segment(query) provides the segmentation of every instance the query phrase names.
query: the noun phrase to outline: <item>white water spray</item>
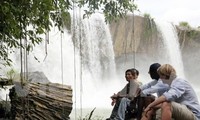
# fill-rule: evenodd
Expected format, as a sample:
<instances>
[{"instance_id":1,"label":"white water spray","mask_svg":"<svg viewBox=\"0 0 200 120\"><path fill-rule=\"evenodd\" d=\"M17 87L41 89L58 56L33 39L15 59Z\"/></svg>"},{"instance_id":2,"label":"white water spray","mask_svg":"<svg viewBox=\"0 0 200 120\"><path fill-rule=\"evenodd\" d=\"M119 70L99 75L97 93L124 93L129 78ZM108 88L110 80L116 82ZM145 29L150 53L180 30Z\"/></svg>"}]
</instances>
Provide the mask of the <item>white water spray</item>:
<instances>
[{"instance_id":1,"label":"white water spray","mask_svg":"<svg viewBox=\"0 0 200 120\"><path fill-rule=\"evenodd\" d=\"M110 79L115 79L115 60L113 48L112 41L109 29L109 26L105 23L104 18L104 16L100 14L94 14L87 19L87 18L83 19L81 13L77 11L76 11L75 15L72 21L72 31L75 34L73 39L75 46L75 47L81 56L81 66L82 64L81 71L82 73L80 77L82 79L76 79L77 81L76 93L83 92L79 95L82 95L84 99L82 99L81 103L83 103L82 107L84 108L105 107L110 107L110 101L109 96L113 93L106 92L105 93L103 89L109 90L107 89L109 89L107 85L110 83ZM80 82L82 82L82 86L78 86ZM84 87L80 90L81 88L79 87ZM99 98L101 98L100 102Z\"/></svg>"},{"instance_id":2,"label":"white water spray","mask_svg":"<svg viewBox=\"0 0 200 120\"><path fill-rule=\"evenodd\" d=\"M93 14L88 20L87 18L83 19L82 16L83 16L81 13L77 12L75 17L75 21L71 20L75 23L72 24L72 31L75 32L74 34L75 47L77 47L81 53L82 61L81 61L83 65L84 68L87 68L91 74L93 78L97 79L101 79L107 76L106 73L107 72L115 73L115 69L114 54L111 36L110 34L108 25L104 22L104 16L100 14Z\"/></svg>"},{"instance_id":3,"label":"white water spray","mask_svg":"<svg viewBox=\"0 0 200 120\"><path fill-rule=\"evenodd\" d=\"M177 35L177 31L176 30L174 25L173 27L173 24L165 22L157 22L159 21L156 22L158 29L159 29L161 34L163 38L164 46L166 50L164 51L162 51L161 55L161 59L166 56L168 56L168 60L165 62L171 64L174 68L175 66L176 72L177 70L177 75L184 78L185 77L183 64L182 57L179 44L179 40Z\"/></svg>"},{"instance_id":4,"label":"white water spray","mask_svg":"<svg viewBox=\"0 0 200 120\"><path fill-rule=\"evenodd\" d=\"M61 56L61 49L63 49L63 70L64 76L63 78L64 84L71 85L76 93L76 105L79 109L81 103L83 103L82 108L107 107L111 108L109 96L121 89L122 85L118 85L124 80L116 81L119 79L112 78L112 83L105 84L108 82L103 80L102 81L104 75L103 70L104 70L113 77L117 74L115 74L115 70L114 53L110 33L108 27L105 23L102 15L97 14L90 17L90 19L81 19L77 16L76 20L82 20L77 22L76 27L76 35L77 39L81 33L81 48L78 38L73 44L72 39L72 35L65 31L62 38L60 33L57 29L50 31L50 42L48 46L48 53L46 58L44 61L45 55L44 44L36 48L29 56L28 61L29 72L34 71L43 71L50 81L53 82L62 83ZM160 26L161 32L165 42L166 49L161 56L166 56L165 51L168 51L169 61L166 60L165 63L169 63L173 65L177 70L178 74L182 76L184 75L183 65L177 37L174 27L170 24L163 23L158 25ZM17 56L15 65L19 67L20 63L19 57ZM82 82L83 90L81 94L80 82ZM37 62L33 57L33 55L37 57L40 62ZM80 102L80 97L82 93L82 101ZM80 51L83 53L79 57ZM144 66L140 66L136 63L139 68ZM149 66L146 66L145 65L147 71ZM74 44L76 50L74 53ZM83 68L80 68L81 64L83 65ZM76 79L76 85L73 84ZM81 24L81 32L79 28ZM80 74L82 70L82 78ZM62 48L61 45L61 38L62 40ZM115 85L114 88L110 86ZM73 88L75 85L76 89ZM76 76L76 78L73 77Z\"/></svg>"},{"instance_id":5,"label":"white water spray","mask_svg":"<svg viewBox=\"0 0 200 120\"><path fill-rule=\"evenodd\" d=\"M81 34L81 48L80 45L79 40L72 41L72 35L66 30L62 35L58 30L54 28L50 31L49 36L49 43L47 47L47 56L45 50L45 43L41 43L41 45L37 45L32 52L28 55L28 72L40 71L44 72L44 73L51 82L64 84L71 85L73 90L73 105L78 108L95 108L93 107L102 108L110 107L110 100L109 96L113 94L114 89L109 87L111 83L110 83L109 79L115 79L115 67L114 54L111 37L108 25L104 21L103 15L98 14L94 14L88 19L82 19L76 23L76 35L79 39L79 35ZM19 54L15 54L13 59L15 68L20 72L20 58ZM79 28L81 24L81 31L80 33ZM38 61L34 59L34 55L38 60ZM80 20L78 17L76 20ZM60 52L63 51L63 53Z\"/></svg>"}]
</instances>

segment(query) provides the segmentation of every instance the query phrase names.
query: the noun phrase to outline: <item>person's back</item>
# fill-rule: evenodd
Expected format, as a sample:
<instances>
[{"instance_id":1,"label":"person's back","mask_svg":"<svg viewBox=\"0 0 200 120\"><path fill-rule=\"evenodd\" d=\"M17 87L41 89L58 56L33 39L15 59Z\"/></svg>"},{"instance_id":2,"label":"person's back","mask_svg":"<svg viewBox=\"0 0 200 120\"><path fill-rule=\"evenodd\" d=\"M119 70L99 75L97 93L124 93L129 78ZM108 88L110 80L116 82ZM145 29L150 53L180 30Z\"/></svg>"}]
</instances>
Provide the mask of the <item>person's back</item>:
<instances>
[{"instance_id":1,"label":"person's back","mask_svg":"<svg viewBox=\"0 0 200 120\"><path fill-rule=\"evenodd\" d=\"M160 80L154 80L146 84L149 86L151 86L145 89L143 88L140 89L142 90L141 93L142 96L152 95L152 94L156 93L158 97L162 95L165 91L169 90L169 85L165 84Z\"/></svg>"},{"instance_id":2,"label":"person's back","mask_svg":"<svg viewBox=\"0 0 200 120\"><path fill-rule=\"evenodd\" d=\"M194 90L188 81L184 79L180 78L175 78L172 82L170 86L171 89L162 95L166 96L167 100L171 101L175 101L176 102L187 106L192 112L196 114L196 117L197 115L200 120L200 107L198 99Z\"/></svg>"},{"instance_id":3,"label":"person's back","mask_svg":"<svg viewBox=\"0 0 200 120\"><path fill-rule=\"evenodd\" d=\"M157 96L159 96L163 94L163 93L169 89L169 85L165 84L159 79L159 74L158 76L157 70L161 65L158 63L154 63L150 65L149 72L150 77L154 80L152 81L147 83L141 86L140 87L141 93L144 97L145 96L152 94L157 93Z\"/></svg>"},{"instance_id":4,"label":"person's back","mask_svg":"<svg viewBox=\"0 0 200 120\"><path fill-rule=\"evenodd\" d=\"M147 96L151 98L151 97L155 98L154 93L156 93L158 98L160 96L166 91L169 90L169 86L168 84L164 84L160 79L159 75L157 71L158 69L161 65L158 63L155 63L151 64L149 68L149 72L148 72L150 76L152 79L153 80L139 87L141 88L138 90L140 94L140 96L147 97ZM160 110L156 112L156 119L159 119L160 117L160 115L158 115L162 112ZM146 105L144 108L150 103L148 102L143 104L147 104ZM145 99L147 99L146 97Z\"/></svg>"},{"instance_id":5,"label":"person's back","mask_svg":"<svg viewBox=\"0 0 200 120\"><path fill-rule=\"evenodd\" d=\"M164 93L153 102L150 104L148 106L144 111L144 116L143 114L142 120L151 120L152 114L153 116L154 111L160 108L162 112L161 117L162 120L168 120L172 118L173 118L176 120L199 120L200 118L200 104L199 104L197 96L194 90L190 84L189 83L189 82L181 78L178 78L176 74L176 70L172 66L168 64L165 64L160 67L159 66L158 73L159 74L161 81L162 79L163 83L169 84L170 88L169 90Z\"/></svg>"}]
</instances>

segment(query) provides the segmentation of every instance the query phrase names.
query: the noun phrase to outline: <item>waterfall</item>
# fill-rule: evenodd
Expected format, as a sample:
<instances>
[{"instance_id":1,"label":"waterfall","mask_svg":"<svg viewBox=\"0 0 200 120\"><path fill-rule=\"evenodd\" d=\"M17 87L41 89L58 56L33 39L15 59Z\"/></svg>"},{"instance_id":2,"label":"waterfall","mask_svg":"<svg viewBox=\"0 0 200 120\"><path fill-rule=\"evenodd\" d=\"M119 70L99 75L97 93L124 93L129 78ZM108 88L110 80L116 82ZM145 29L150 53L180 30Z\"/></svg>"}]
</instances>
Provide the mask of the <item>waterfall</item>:
<instances>
[{"instance_id":1,"label":"waterfall","mask_svg":"<svg viewBox=\"0 0 200 120\"><path fill-rule=\"evenodd\" d=\"M82 72L81 78L76 80L77 81L76 90L74 91L80 92L78 91L83 92L77 95L78 100L82 94L83 98L81 102L83 103L82 107L85 108L92 108L96 107L99 108L103 108L110 107L110 100L109 96L112 95L113 90L108 90L114 88L109 88L111 80L111 79L115 79L116 74L115 71L115 59L111 35L110 33L108 24L105 23L104 16L101 14L97 14L99 13L94 14L88 18L83 19L81 14L80 11L76 11L76 12L73 19L72 20L72 29L71 31L75 33L73 38L73 42L76 50L77 52L80 56L79 56ZM80 107L79 103L77 103L77 106ZM83 84L80 87L79 84ZM84 88L79 88L82 87Z\"/></svg>"},{"instance_id":2,"label":"waterfall","mask_svg":"<svg viewBox=\"0 0 200 120\"><path fill-rule=\"evenodd\" d=\"M86 68L91 74L95 79L104 79L105 77L109 77L108 73L106 72L111 72L109 74L115 73L115 68L114 53L113 48L112 41L108 25L106 24L104 20L104 16L100 14L94 14L88 19L84 19L82 18L82 14L78 12L76 16L75 15L75 20L71 20L75 23L72 23L72 31L75 32L74 43L75 45L79 50L81 57L83 68Z\"/></svg>"},{"instance_id":3,"label":"waterfall","mask_svg":"<svg viewBox=\"0 0 200 120\"><path fill-rule=\"evenodd\" d=\"M77 12L72 19L72 26L71 33L66 29L62 35L57 29L54 28L50 31L49 36L49 43L47 47L47 56L45 50L45 43L40 43L42 44L36 46L33 52L30 53L28 57L28 72L37 71L43 71L44 73L51 82L57 83L61 83L71 85L73 90L73 104L76 104L76 108L92 108L96 107L98 108L103 107L107 108L107 107L111 108L110 101L111 103L109 96L118 91L125 85L126 81L124 77L124 73L127 68L127 65L122 69L120 66L121 73L119 78L116 79L115 61L115 57L113 49L112 40L109 29L108 25L104 21L104 16L98 13L94 14L89 18L83 19L81 13ZM177 34L173 25L169 23L162 23L156 22L161 34L162 34L164 44L161 50L159 48L157 49L161 51L160 58L155 60L153 56L148 57L144 57L143 53L138 53L136 58L137 60L136 67L140 72L140 78L144 77L143 81L149 82L150 78L148 74L149 65L155 62L172 64L176 68L177 72L181 77L185 77L184 72L183 64ZM15 68L18 68L20 71L20 57L16 53L13 59ZM134 60L130 59L128 68L133 68L133 61ZM124 61L120 61L123 65L124 67ZM34 55L38 59L36 60L34 59ZM63 52L61 55L61 50ZM121 83L124 81L123 85ZM110 112L106 114L110 114Z\"/></svg>"},{"instance_id":4,"label":"waterfall","mask_svg":"<svg viewBox=\"0 0 200 120\"><path fill-rule=\"evenodd\" d=\"M184 78L185 77L183 64L181 52L179 44L179 40L178 38L176 29L174 25L170 23L166 22L161 22L156 21L156 22L158 29L160 32L162 36L163 40L164 46L163 46L165 50L161 52L161 56L160 54L161 59L164 58L166 58L165 63L169 63L170 64L176 69L177 73L177 75Z\"/></svg>"},{"instance_id":5,"label":"waterfall","mask_svg":"<svg viewBox=\"0 0 200 120\"><path fill-rule=\"evenodd\" d=\"M41 71L46 75L50 82L71 85L73 90L73 108L79 108L77 109L86 108L92 108L96 107L97 109L107 107L111 107L110 102L110 97L113 93L113 88L108 87L114 84L110 79L115 79L116 74L115 71L115 61L113 48L112 41L108 25L104 22L104 16L100 14L95 14L88 18L82 19L82 15L77 14L74 22L72 19L72 26L76 26L70 32L65 29L64 33L60 33L57 29L53 27L49 34L49 43L47 46L47 55L45 49L45 42L43 42L39 45L36 45L33 51L29 53L28 58L28 72ZM13 57L13 67L20 71L20 56L18 50ZM75 32L75 36L73 36L73 31Z\"/></svg>"}]
</instances>

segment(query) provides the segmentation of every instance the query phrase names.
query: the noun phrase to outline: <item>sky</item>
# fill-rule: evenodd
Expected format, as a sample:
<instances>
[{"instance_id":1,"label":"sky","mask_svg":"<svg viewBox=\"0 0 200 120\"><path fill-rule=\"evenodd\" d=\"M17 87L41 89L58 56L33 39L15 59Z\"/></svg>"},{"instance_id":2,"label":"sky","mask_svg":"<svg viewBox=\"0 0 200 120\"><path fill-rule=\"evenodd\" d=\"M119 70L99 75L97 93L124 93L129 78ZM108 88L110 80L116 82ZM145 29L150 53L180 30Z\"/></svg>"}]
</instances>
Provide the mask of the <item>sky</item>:
<instances>
[{"instance_id":1,"label":"sky","mask_svg":"<svg viewBox=\"0 0 200 120\"><path fill-rule=\"evenodd\" d=\"M151 14L150 15L151 17L158 20L163 20L167 22L171 22L177 25L181 22L184 21L184 22L188 22L190 26L195 27L196 27L200 26L200 0L135 0L135 2L137 5L140 11L140 13L137 12L136 14L138 14L142 15L145 13Z\"/></svg>"}]
</instances>

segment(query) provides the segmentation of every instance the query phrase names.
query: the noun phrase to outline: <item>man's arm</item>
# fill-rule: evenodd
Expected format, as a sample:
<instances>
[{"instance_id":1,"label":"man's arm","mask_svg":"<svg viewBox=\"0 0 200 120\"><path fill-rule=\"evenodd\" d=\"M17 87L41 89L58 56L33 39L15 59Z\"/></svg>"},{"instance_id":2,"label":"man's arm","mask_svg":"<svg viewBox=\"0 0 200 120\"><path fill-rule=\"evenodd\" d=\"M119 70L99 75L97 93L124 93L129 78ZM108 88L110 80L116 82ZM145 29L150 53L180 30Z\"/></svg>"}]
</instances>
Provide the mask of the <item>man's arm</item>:
<instances>
[{"instance_id":1,"label":"man's arm","mask_svg":"<svg viewBox=\"0 0 200 120\"><path fill-rule=\"evenodd\" d=\"M147 106L144 111L145 111L145 115L146 113L147 112L152 109L156 108L162 104L163 102L167 101L165 96L161 95L163 96L161 96Z\"/></svg>"},{"instance_id":2,"label":"man's arm","mask_svg":"<svg viewBox=\"0 0 200 120\"><path fill-rule=\"evenodd\" d=\"M150 82L140 86L140 89L143 90L147 89L156 84L157 82L157 80L154 80Z\"/></svg>"},{"instance_id":3,"label":"man's arm","mask_svg":"<svg viewBox=\"0 0 200 120\"><path fill-rule=\"evenodd\" d=\"M156 93L159 93L157 92L162 93L163 93L168 90L169 90L169 85L167 84L165 84L160 81L157 82L157 83L149 88L143 90L142 93L145 95Z\"/></svg>"}]
</instances>

